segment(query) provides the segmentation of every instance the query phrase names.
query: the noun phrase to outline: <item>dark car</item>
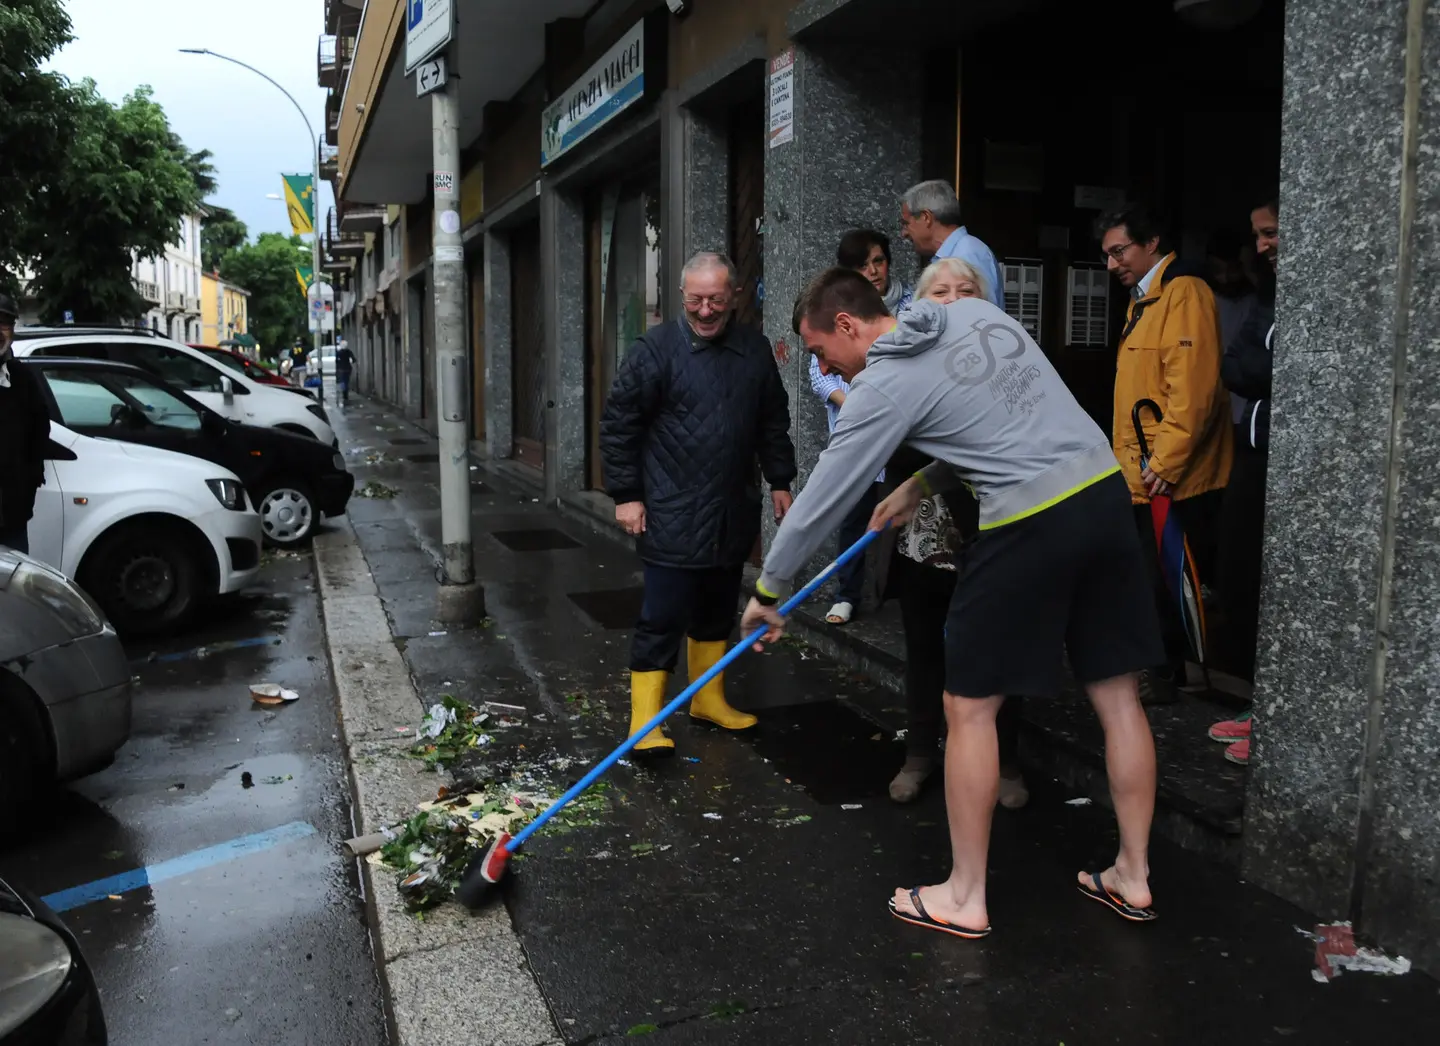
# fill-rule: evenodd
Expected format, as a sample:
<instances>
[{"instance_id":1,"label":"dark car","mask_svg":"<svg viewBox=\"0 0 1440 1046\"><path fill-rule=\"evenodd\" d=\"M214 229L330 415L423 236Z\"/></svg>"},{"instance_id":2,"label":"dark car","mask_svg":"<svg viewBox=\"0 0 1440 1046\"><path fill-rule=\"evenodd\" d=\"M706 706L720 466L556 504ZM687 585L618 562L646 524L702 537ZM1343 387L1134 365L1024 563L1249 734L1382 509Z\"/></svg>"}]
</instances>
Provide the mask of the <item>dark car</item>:
<instances>
[{"instance_id":1,"label":"dark car","mask_svg":"<svg viewBox=\"0 0 1440 1046\"><path fill-rule=\"evenodd\" d=\"M92 974L74 937L47 906L0 880L0 1046L106 1046L108 1038L99 995Z\"/></svg>"},{"instance_id":2,"label":"dark car","mask_svg":"<svg viewBox=\"0 0 1440 1046\"><path fill-rule=\"evenodd\" d=\"M262 520L266 542L280 548L297 547L310 539L321 516L342 515L354 488L354 478L345 467L343 456L315 440L272 428L241 424L224 418L179 389L132 365L100 360L31 357L18 362L34 370L51 400L52 416L67 427L84 435L138 443L206 459L233 471L244 484Z\"/></svg>"}]
</instances>

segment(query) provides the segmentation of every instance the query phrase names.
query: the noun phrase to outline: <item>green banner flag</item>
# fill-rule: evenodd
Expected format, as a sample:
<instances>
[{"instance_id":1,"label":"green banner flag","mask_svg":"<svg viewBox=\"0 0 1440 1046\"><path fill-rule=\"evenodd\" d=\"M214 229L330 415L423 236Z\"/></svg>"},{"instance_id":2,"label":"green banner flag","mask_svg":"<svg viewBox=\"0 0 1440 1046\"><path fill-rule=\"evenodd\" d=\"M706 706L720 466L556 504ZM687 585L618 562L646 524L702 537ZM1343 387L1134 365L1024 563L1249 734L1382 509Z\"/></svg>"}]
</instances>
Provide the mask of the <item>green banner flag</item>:
<instances>
[{"instance_id":1,"label":"green banner flag","mask_svg":"<svg viewBox=\"0 0 1440 1046\"><path fill-rule=\"evenodd\" d=\"M305 235L314 233L315 195L315 188L312 175L306 174L282 175L285 198L294 234Z\"/></svg>"},{"instance_id":2,"label":"green banner flag","mask_svg":"<svg viewBox=\"0 0 1440 1046\"><path fill-rule=\"evenodd\" d=\"M303 266L297 266L296 271L297 279L303 294L308 294L309 289L314 281L314 273L312 268Z\"/></svg>"}]
</instances>

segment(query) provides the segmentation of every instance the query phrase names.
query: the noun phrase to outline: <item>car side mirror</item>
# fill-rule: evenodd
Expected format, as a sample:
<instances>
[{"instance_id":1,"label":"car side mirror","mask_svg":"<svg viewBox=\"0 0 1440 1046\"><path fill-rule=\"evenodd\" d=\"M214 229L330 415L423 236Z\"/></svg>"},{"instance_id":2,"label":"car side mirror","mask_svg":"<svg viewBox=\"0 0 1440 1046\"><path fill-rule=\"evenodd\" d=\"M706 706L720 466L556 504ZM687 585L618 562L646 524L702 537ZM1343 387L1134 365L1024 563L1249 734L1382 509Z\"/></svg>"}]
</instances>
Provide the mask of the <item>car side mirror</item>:
<instances>
[{"instance_id":1,"label":"car side mirror","mask_svg":"<svg viewBox=\"0 0 1440 1046\"><path fill-rule=\"evenodd\" d=\"M234 403L235 387L233 380L226 376L222 376L221 381L221 388L225 404L230 404Z\"/></svg>"}]
</instances>

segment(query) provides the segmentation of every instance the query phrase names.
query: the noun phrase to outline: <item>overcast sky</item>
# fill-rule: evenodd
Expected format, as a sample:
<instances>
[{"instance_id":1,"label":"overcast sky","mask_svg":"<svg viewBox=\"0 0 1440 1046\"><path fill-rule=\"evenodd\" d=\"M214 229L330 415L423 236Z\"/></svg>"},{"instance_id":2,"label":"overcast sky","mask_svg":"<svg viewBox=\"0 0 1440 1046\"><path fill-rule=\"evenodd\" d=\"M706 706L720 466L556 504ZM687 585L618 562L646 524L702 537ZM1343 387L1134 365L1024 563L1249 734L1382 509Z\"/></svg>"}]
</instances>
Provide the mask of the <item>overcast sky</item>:
<instances>
[{"instance_id":1,"label":"overcast sky","mask_svg":"<svg viewBox=\"0 0 1440 1046\"><path fill-rule=\"evenodd\" d=\"M92 77L103 95L116 103L142 83L151 85L172 126L191 150L211 149L220 185L212 201L235 211L254 235L265 231L290 232L284 204L265 196L282 191L280 173L309 172L311 151L301 116L280 91L253 73L213 57L179 54L181 47L209 48L257 67L285 87L303 108L323 141L325 91L317 85L317 43L323 29L323 0L64 0L76 39L55 56L50 66L73 79ZM321 222L332 198L327 183L321 182Z\"/></svg>"}]
</instances>

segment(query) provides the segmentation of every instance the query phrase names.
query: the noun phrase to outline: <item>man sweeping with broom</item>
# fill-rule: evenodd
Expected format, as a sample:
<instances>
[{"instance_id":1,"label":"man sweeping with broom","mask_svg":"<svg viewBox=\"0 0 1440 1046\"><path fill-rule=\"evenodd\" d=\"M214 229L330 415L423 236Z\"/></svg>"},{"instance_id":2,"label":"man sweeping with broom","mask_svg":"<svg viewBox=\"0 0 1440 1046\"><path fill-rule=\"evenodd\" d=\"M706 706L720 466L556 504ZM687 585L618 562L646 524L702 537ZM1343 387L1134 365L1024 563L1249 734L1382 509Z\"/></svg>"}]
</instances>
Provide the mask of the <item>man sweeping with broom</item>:
<instances>
[{"instance_id":1,"label":"man sweeping with broom","mask_svg":"<svg viewBox=\"0 0 1440 1046\"><path fill-rule=\"evenodd\" d=\"M989 302L966 298L945 306L918 301L897 323L870 282L851 270L831 269L809 283L795 306L793 326L824 371L839 373L852 388L831 440L774 539L742 627L747 631L768 623L767 642L779 638L786 624L774 605L902 441L935 460L877 507L871 528L907 521L924 496L967 484L980 502L980 537L964 557L946 625L946 796L953 857L952 875L942 884L898 890L888 904L893 915L913 925L969 939L991 933L985 888L990 825L1000 779L995 718L1006 694L1053 696L1065 689L1064 654L1106 730L1107 769L1120 831L1120 850L1111 867L1078 875L1080 892L1133 922L1154 919L1148 876L1148 840L1155 795L1155 753L1149 726L1138 697L1137 674L1161 653L1161 637L1125 482L1105 435L1078 405L1040 349L1019 324Z\"/></svg>"}]
</instances>

